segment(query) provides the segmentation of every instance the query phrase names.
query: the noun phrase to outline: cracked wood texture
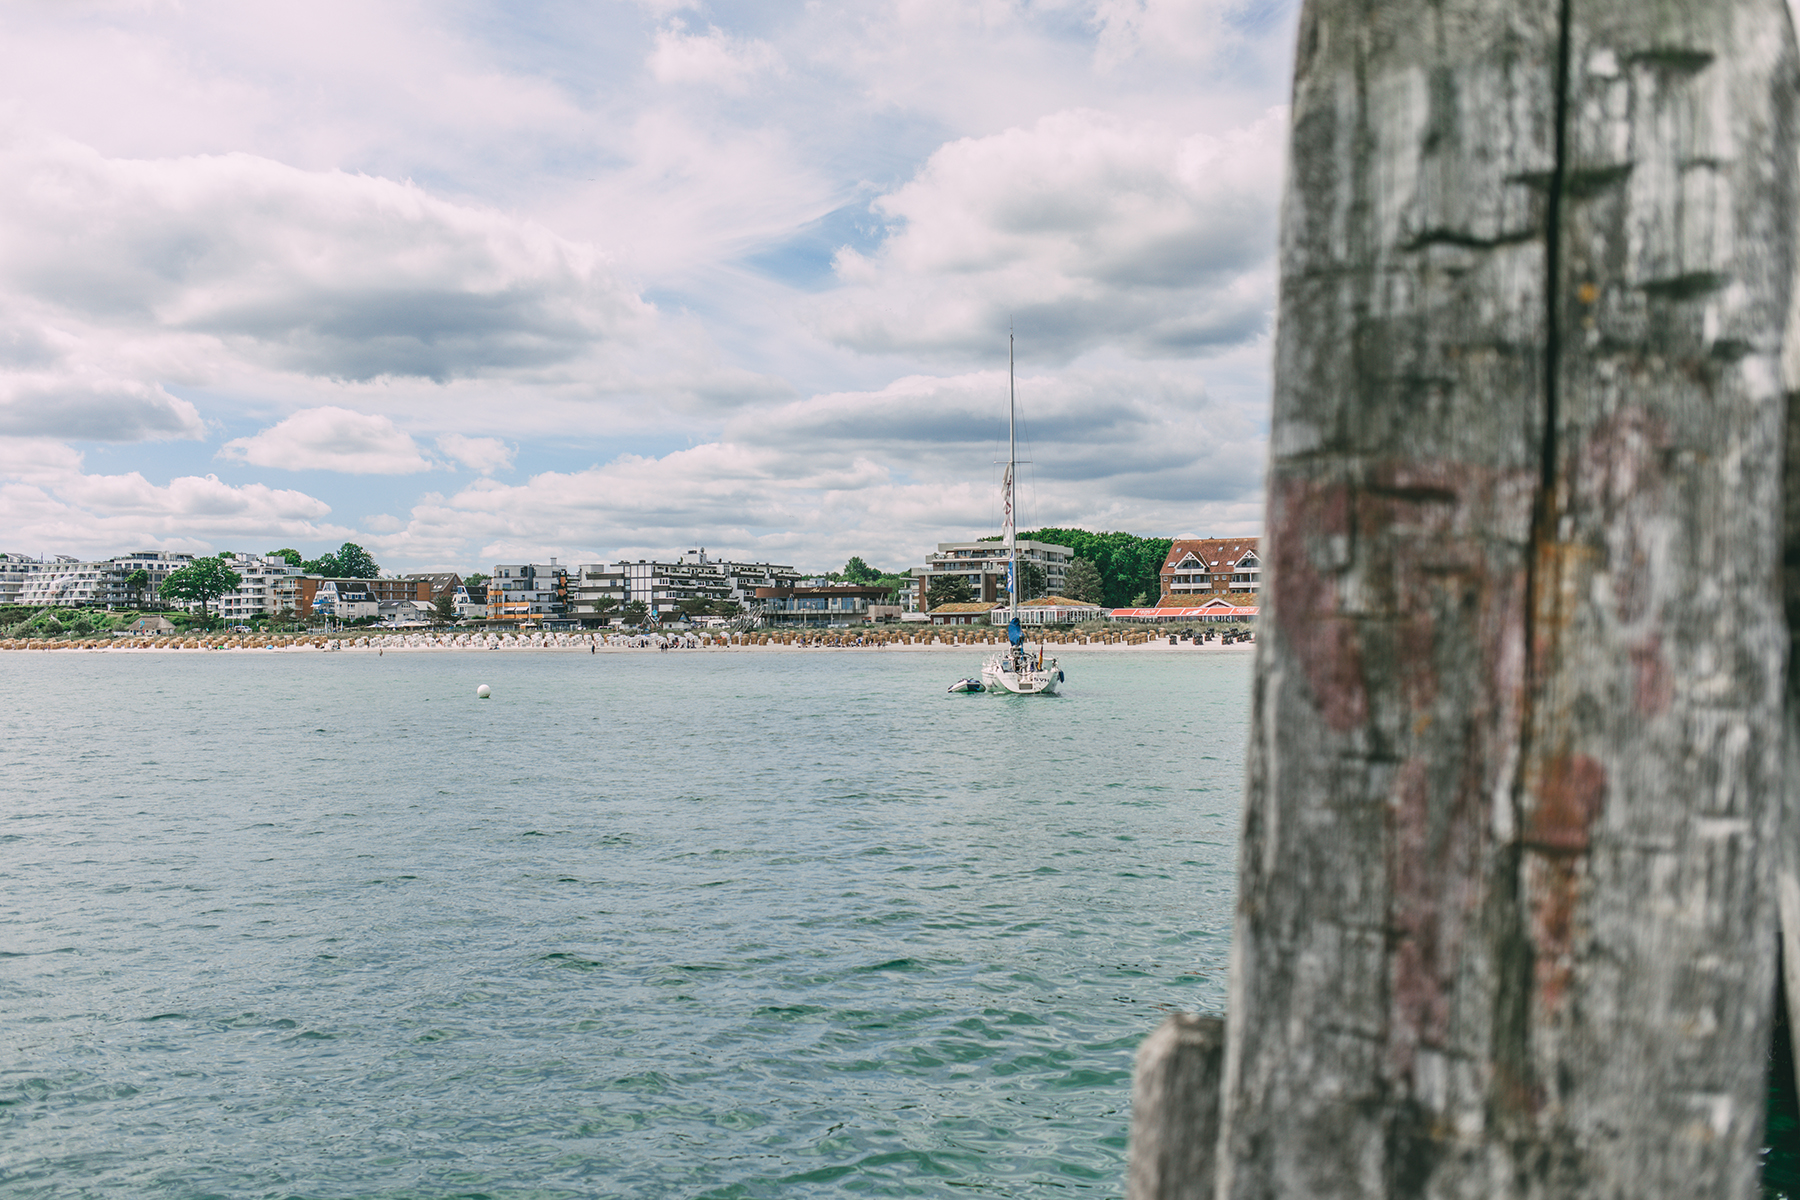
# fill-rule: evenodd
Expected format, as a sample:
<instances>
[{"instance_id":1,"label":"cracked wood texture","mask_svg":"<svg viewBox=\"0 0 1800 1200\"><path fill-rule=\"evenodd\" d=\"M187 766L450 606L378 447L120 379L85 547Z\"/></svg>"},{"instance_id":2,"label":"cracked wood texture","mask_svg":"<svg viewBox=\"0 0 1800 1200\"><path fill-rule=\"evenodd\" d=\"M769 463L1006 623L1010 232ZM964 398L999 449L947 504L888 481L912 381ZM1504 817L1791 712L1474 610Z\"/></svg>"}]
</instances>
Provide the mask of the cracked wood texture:
<instances>
[{"instance_id":1,"label":"cracked wood texture","mask_svg":"<svg viewBox=\"0 0 1800 1200\"><path fill-rule=\"evenodd\" d=\"M1126 1200L1212 1200L1215 1185L1224 1034L1223 1019L1178 1012L1170 1016L1140 1047L1135 1065Z\"/></svg>"},{"instance_id":2,"label":"cracked wood texture","mask_svg":"<svg viewBox=\"0 0 1800 1200\"><path fill-rule=\"evenodd\" d=\"M1225 1066L1218 1196L1235 1200L1311 1197L1746 1197L1754 1194L1775 961L1775 840L1780 804L1785 631L1779 582L1786 399L1780 369L1793 266L1795 54L1783 0L1308 0L1300 24L1283 234L1264 589Z\"/></svg>"}]
</instances>

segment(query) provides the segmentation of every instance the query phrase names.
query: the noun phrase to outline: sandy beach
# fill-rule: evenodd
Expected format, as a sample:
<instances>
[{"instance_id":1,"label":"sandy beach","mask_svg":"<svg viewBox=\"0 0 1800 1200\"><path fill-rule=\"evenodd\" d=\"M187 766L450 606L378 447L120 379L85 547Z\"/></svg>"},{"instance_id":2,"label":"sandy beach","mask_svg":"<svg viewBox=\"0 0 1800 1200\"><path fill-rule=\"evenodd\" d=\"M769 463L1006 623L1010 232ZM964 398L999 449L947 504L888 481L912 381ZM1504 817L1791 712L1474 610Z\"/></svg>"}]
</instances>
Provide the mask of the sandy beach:
<instances>
[{"instance_id":1,"label":"sandy beach","mask_svg":"<svg viewBox=\"0 0 1800 1200\"><path fill-rule=\"evenodd\" d=\"M980 653L1004 643L1003 629L941 629L922 631L860 630L755 632L750 634L701 632L639 635L576 633L397 632L350 636L285 636L223 635L64 640L16 639L0 641L0 650L71 653L134 654L165 652L301 653L536 652L608 654L661 653L813 653L850 650L901 653ZM1044 652L1051 656L1095 653L1186 654L1249 653L1253 642L1170 642L1170 634L1130 628L1091 634L1052 633L1044 641Z\"/></svg>"}]
</instances>

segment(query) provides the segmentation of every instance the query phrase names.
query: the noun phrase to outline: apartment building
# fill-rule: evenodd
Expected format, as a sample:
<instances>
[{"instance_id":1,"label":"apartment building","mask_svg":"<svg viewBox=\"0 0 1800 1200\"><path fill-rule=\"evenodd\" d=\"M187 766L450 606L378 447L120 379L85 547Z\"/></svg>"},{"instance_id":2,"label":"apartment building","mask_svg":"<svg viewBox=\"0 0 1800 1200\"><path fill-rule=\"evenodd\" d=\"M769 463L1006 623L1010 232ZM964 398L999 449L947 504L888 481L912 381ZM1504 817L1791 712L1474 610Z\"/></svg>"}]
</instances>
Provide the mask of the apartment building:
<instances>
[{"instance_id":1,"label":"apartment building","mask_svg":"<svg viewBox=\"0 0 1800 1200\"><path fill-rule=\"evenodd\" d=\"M357 579L320 579L308 599L308 614L345 622L350 622L378 616L381 602L370 585L377 581Z\"/></svg>"},{"instance_id":2,"label":"apartment building","mask_svg":"<svg viewBox=\"0 0 1800 1200\"><path fill-rule=\"evenodd\" d=\"M434 572L402 576L402 582L417 584L424 582L425 598L432 603L446 596L454 598L463 585L462 577L457 572ZM418 600L418 595L410 595L407 599Z\"/></svg>"},{"instance_id":3,"label":"apartment building","mask_svg":"<svg viewBox=\"0 0 1800 1200\"><path fill-rule=\"evenodd\" d=\"M626 602L643 602L659 621L680 619L682 600L704 600L711 603L728 602L743 608L755 599L759 589L794 586L801 576L792 566L714 559L702 548L683 553L673 562L636 561L617 564L626 580Z\"/></svg>"},{"instance_id":4,"label":"apartment building","mask_svg":"<svg viewBox=\"0 0 1800 1200\"><path fill-rule=\"evenodd\" d=\"M1230 539L1179 539L1173 543L1160 572L1162 598L1158 607L1197 605L1209 596L1230 594L1253 595L1260 589L1260 566L1257 554L1258 541L1254 538Z\"/></svg>"},{"instance_id":5,"label":"apartment building","mask_svg":"<svg viewBox=\"0 0 1800 1200\"><path fill-rule=\"evenodd\" d=\"M593 563L579 565L570 578L570 614L590 626L617 620L628 596L629 578L622 565Z\"/></svg>"},{"instance_id":6,"label":"apartment building","mask_svg":"<svg viewBox=\"0 0 1800 1200\"><path fill-rule=\"evenodd\" d=\"M903 596L903 603L909 610L923 611L932 579L941 576L962 576L970 583L972 603L1006 602L1007 598L1008 554L1003 542L997 541L939 543L923 567L912 570L914 585ZM1045 591L1051 594L1061 594L1073 553L1068 547L1031 540L1016 542L1020 564L1033 563L1044 571Z\"/></svg>"},{"instance_id":7,"label":"apartment building","mask_svg":"<svg viewBox=\"0 0 1800 1200\"><path fill-rule=\"evenodd\" d=\"M453 594L456 616L458 622L480 620L485 620L488 614L487 603L487 585L482 583L470 584L465 582L458 585Z\"/></svg>"},{"instance_id":8,"label":"apartment building","mask_svg":"<svg viewBox=\"0 0 1800 1200\"><path fill-rule=\"evenodd\" d=\"M303 571L283 558L259 555L233 554L227 565L242 578L239 586L216 600L216 612L229 623L272 617L288 611L297 611L297 602Z\"/></svg>"},{"instance_id":9,"label":"apartment building","mask_svg":"<svg viewBox=\"0 0 1800 1200\"><path fill-rule=\"evenodd\" d=\"M341 593L367 592L376 603L409 600L430 602L436 597L430 592L432 576L414 576L403 578L354 579L334 579L316 575L301 575L297 581L294 608L303 617L317 612L316 596L328 584L334 585L334 591Z\"/></svg>"},{"instance_id":10,"label":"apartment building","mask_svg":"<svg viewBox=\"0 0 1800 1200\"><path fill-rule=\"evenodd\" d=\"M25 555L9 553L0 553L0 605L13 605L19 603L19 595L26 579L35 572L40 564L39 560Z\"/></svg>"},{"instance_id":11,"label":"apartment building","mask_svg":"<svg viewBox=\"0 0 1800 1200\"><path fill-rule=\"evenodd\" d=\"M154 551L139 551L103 560L81 560L71 556L58 556L50 560L36 560L17 554L0 555L0 603L34 606L85 607L123 607L156 601L158 588L170 572L192 563L194 555ZM138 569L145 571L149 581L140 593L126 582Z\"/></svg>"},{"instance_id":12,"label":"apartment building","mask_svg":"<svg viewBox=\"0 0 1800 1200\"><path fill-rule=\"evenodd\" d=\"M487 585L487 621L492 622L559 622L569 619L569 568L552 558L548 564L500 564L495 567Z\"/></svg>"}]
</instances>

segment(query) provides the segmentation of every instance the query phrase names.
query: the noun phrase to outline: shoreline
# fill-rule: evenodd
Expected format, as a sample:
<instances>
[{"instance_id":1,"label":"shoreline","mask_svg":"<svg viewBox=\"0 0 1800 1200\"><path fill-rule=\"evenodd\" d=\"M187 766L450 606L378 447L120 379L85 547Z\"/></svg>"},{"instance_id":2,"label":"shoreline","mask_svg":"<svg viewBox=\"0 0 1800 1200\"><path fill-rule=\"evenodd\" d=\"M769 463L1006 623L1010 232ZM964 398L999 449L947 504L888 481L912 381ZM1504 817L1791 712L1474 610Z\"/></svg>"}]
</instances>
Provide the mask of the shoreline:
<instances>
[{"instance_id":1,"label":"shoreline","mask_svg":"<svg viewBox=\"0 0 1800 1200\"><path fill-rule=\"evenodd\" d=\"M115 654L176 653L292 654L303 653L497 653L640 654L644 653L723 654L858 652L871 653L988 653L1005 644L1004 637L915 640L895 636L858 640L837 635L735 635L730 641L720 636L692 634L595 637L586 634L514 635L442 635L394 633L355 638L271 637L120 639L109 641L0 640L0 652ZM1049 657L1094 653L1169 654L1247 653L1254 648L1254 641L1169 644L1167 634L1146 636L1130 632L1086 640L1075 636L1044 642L1043 651Z\"/></svg>"}]
</instances>

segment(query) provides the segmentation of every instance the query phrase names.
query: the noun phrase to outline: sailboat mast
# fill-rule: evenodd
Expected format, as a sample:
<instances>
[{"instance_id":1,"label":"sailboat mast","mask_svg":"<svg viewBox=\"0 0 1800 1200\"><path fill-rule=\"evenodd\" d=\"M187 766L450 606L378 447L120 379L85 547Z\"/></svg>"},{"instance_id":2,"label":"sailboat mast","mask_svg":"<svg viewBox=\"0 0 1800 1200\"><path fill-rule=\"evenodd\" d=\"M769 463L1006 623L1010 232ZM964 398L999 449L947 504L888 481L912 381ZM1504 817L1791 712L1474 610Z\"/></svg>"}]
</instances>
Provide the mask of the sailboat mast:
<instances>
[{"instance_id":1,"label":"sailboat mast","mask_svg":"<svg viewBox=\"0 0 1800 1200\"><path fill-rule=\"evenodd\" d=\"M1014 336L1009 330L1009 458L1005 478L1006 493L1005 500L1006 525L1004 531L1009 560L1009 619L1017 619L1019 579L1016 537L1016 512L1014 500L1016 461L1016 391L1014 361Z\"/></svg>"}]
</instances>

